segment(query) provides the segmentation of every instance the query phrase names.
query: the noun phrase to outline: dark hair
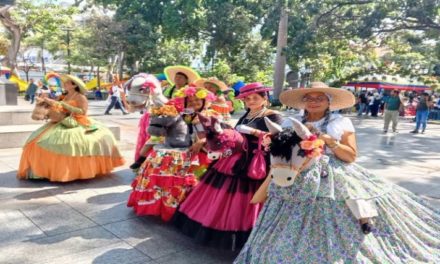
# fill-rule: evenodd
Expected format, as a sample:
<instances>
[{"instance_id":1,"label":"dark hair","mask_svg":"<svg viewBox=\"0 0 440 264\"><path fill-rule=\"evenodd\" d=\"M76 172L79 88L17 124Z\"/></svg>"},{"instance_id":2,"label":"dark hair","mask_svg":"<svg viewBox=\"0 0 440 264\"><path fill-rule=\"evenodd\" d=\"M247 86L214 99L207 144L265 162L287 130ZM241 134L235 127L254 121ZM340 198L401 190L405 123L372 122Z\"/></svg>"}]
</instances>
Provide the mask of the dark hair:
<instances>
[{"instance_id":1,"label":"dark hair","mask_svg":"<svg viewBox=\"0 0 440 264\"><path fill-rule=\"evenodd\" d=\"M269 93L267 92L257 92L259 93L255 93L261 96L263 98L269 99Z\"/></svg>"},{"instance_id":2,"label":"dark hair","mask_svg":"<svg viewBox=\"0 0 440 264\"><path fill-rule=\"evenodd\" d=\"M79 87L75 87L75 91L77 92L81 92L80 88Z\"/></svg>"},{"instance_id":3,"label":"dark hair","mask_svg":"<svg viewBox=\"0 0 440 264\"><path fill-rule=\"evenodd\" d=\"M237 125L241 124L244 119L246 118L250 111L249 107L248 109L247 107L246 110L245 114L241 117L239 119L237 122Z\"/></svg>"},{"instance_id":4,"label":"dark hair","mask_svg":"<svg viewBox=\"0 0 440 264\"><path fill-rule=\"evenodd\" d=\"M194 113L190 115L186 114L182 115L183 120L185 117L186 116L190 116L191 118L191 123L193 119L194 121L195 115L196 117L196 112L194 112ZM193 134L194 130L192 124L190 123L188 124L187 125L189 130L189 134ZM187 105L188 101L186 96L184 99L184 107L187 108ZM203 101L201 110L203 110L205 108L205 104L206 100L204 99L201 100Z\"/></svg>"},{"instance_id":5,"label":"dark hair","mask_svg":"<svg viewBox=\"0 0 440 264\"><path fill-rule=\"evenodd\" d=\"M185 77L188 82L189 77L185 74L186 73L181 72L177 72L176 75L180 75Z\"/></svg>"}]
</instances>

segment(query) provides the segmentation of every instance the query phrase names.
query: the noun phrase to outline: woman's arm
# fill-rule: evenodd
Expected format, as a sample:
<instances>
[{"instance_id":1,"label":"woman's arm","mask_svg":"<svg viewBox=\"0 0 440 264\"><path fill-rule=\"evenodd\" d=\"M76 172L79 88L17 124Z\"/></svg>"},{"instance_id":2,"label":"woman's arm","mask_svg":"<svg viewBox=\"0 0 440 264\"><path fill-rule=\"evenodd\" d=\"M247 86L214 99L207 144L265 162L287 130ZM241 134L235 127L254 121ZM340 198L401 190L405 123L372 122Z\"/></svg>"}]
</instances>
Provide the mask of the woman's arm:
<instances>
[{"instance_id":1,"label":"woman's arm","mask_svg":"<svg viewBox=\"0 0 440 264\"><path fill-rule=\"evenodd\" d=\"M277 112L270 110L268 110L265 115L265 117L268 117L271 121L280 125L281 125L283 121L283 117ZM258 129L254 129L251 133L247 133L259 138L259 136L269 133L267 131L263 131Z\"/></svg>"},{"instance_id":2,"label":"woman's arm","mask_svg":"<svg viewBox=\"0 0 440 264\"><path fill-rule=\"evenodd\" d=\"M348 163L351 163L355 161L357 156L357 149L355 133L351 132L344 132L339 143L337 140L326 134L321 134L320 137L325 143L333 152L337 158Z\"/></svg>"}]
</instances>

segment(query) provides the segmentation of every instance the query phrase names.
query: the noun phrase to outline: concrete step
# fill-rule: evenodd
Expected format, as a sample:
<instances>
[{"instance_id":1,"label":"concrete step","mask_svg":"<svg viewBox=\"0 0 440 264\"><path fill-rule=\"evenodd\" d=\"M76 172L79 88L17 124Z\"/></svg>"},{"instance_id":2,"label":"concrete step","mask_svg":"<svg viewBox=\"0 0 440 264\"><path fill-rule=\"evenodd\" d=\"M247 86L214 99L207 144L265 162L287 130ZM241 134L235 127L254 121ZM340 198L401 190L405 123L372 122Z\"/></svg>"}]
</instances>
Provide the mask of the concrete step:
<instances>
[{"instance_id":1,"label":"concrete step","mask_svg":"<svg viewBox=\"0 0 440 264\"><path fill-rule=\"evenodd\" d=\"M25 142L32 132L38 129L42 124L29 124L27 125L4 125L0 126L0 149L11 148L18 148L23 146ZM120 140L120 127L115 125L106 125L114 135L117 140Z\"/></svg>"},{"instance_id":2,"label":"concrete step","mask_svg":"<svg viewBox=\"0 0 440 264\"><path fill-rule=\"evenodd\" d=\"M31 106L25 105L27 106L4 106L0 107L0 126L7 125L17 125L38 124L43 124L44 121L33 120L31 117L33 109ZM88 116L94 118L92 117L102 116L102 112L93 108L89 110Z\"/></svg>"},{"instance_id":3,"label":"concrete step","mask_svg":"<svg viewBox=\"0 0 440 264\"><path fill-rule=\"evenodd\" d=\"M39 121L33 120L32 121L31 116L33 109L27 108L21 108L21 109L17 107L1 107L0 110L0 126L7 125L15 125L36 124L42 124L43 122L44 121Z\"/></svg>"}]
</instances>

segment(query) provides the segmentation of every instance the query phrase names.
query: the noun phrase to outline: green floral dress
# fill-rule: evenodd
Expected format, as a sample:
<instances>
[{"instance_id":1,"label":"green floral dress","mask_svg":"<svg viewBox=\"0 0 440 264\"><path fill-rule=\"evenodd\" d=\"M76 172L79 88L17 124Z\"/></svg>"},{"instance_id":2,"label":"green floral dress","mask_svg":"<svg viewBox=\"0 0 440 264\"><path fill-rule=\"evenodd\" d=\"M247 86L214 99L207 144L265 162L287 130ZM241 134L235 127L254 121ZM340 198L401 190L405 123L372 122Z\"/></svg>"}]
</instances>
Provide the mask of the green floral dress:
<instances>
[{"instance_id":1,"label":"green floral dress","mask_svg":"<svg viewBox=\"0 0 440 264\"><path fill-rule=\"evenodd\" d=\"M281 187L271 183L268 198L260 214L257 222L246 244L234 263L263 263L267 264L280 263L440 263L440 212L425 201L408 190L380 179L361 166L342 162L329 152L296 178L294 184L288 187ZM379 215L374 220L374 231L368 235L363 235L358 221L346 205L346 199L363 199L374 202Z\"/></svg>"}]
</instances>

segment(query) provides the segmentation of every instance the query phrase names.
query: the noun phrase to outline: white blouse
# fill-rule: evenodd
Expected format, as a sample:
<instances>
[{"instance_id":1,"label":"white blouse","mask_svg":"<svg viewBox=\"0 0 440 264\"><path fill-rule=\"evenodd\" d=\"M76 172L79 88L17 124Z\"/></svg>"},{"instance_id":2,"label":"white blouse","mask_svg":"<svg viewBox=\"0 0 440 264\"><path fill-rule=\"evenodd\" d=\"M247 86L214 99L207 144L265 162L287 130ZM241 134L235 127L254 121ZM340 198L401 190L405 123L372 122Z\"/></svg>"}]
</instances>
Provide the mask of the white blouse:
<instances>
[{"instance_id":1,"label":"white blouse","mask_svg":"<svg viewBox=\"0 0 440 264\"><path fill-rule=\"evenodd\" d=\"M327 134L331 136L333 138L339 141L344 133L345 132L355 132L355 129L350 119L346 117L344 117L339 114L331 114L329 122L327 126ZM317 130L321 131L321 127L325 119L326 118L323 118L319 120L314 122L307 122L308 124L312 124Z\"/></svg>"}]
</instances>

